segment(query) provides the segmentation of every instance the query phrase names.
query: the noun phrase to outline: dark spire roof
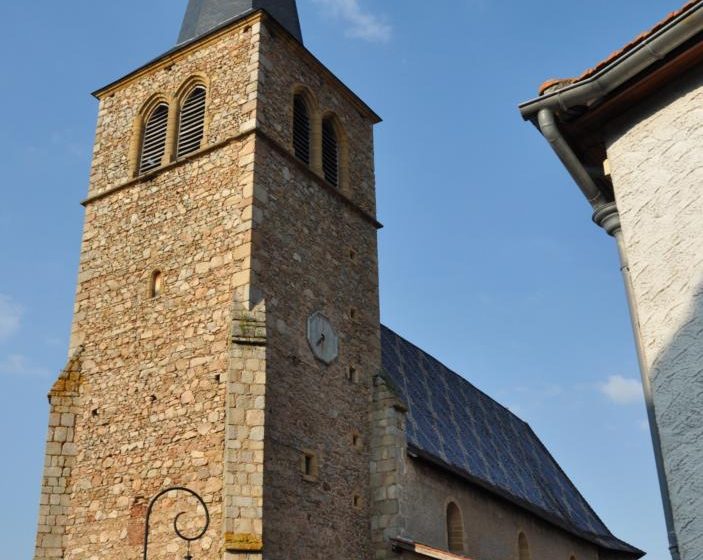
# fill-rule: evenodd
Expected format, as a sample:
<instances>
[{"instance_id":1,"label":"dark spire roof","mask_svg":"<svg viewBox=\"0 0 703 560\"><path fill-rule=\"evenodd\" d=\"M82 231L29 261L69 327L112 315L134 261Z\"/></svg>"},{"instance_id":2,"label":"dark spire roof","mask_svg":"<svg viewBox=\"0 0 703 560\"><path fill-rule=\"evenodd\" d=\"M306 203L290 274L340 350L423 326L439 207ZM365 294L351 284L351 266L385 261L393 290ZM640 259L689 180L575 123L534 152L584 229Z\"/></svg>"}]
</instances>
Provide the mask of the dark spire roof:
<instances>
[{"instance_id":1,"label":"dark spire roof","mask_svg":"<svg viewBox=\"0 0 703 560\"><path fill-rule=\"evenodd\" d=\"M189 0L187 9L178 40L179 45L201 37L221 25L240 18L260 9L264 9L296 38L302 43L302 37L296 4L296 0Z\"/></svg>"}]
</instances>

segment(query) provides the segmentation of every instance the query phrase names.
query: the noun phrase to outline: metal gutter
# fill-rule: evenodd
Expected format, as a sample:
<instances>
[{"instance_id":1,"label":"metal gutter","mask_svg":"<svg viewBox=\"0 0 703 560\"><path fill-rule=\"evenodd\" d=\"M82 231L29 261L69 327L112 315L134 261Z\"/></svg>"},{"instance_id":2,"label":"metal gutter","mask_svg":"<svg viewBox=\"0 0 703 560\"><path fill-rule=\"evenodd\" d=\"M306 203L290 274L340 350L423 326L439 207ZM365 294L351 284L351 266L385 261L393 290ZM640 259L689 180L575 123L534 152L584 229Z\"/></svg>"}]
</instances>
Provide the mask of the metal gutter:
<instances>
[{"instance_id":1,"label":"metal gutter","mask_svg":"<svg viewBox=\"0 0 703 560\"><path fill-rule=\"evenodd\" d=\"M568 142L561 133L557 121L557 115L569 115L576 108L589 107L602 100L617 88L633 78L703 31L703 0L675 18L631 50L618 57L592 76L519 105L522 119L532 121L541 132L594 209L593 220L616 240L634 335L650 428L672 559L679 560L680 555L664 459L647 362L641 338L637 305L634 295L628 259L623 239L618 210L615 203L607 200Z\"/></svg>"},{"instance_id":2,"label":"metal gutter","mask_svg":"<svg viewBox=\"0 0 703 560\"><path fill-rule=\"evenodd\" d=\"M537 116L541 110L548 109L555 113L567 113L572 109L579 106L590 106L604 97L618 87L664 57L703 30L703 0L677 17L641 43L606 66L591 77L521 104L519 108L523 119L532 121L536 125Z\"/></svg>"},{"instance_id":3,"label":"metal gutter","mask_svg":"<svg viewBox=\"0 0 703 560\"><path fill-rule=\"evenodd\" d=\"M538 127L545 138L571 175L588 201L594 209L598 209L608 202L585 167L561 133L552 110L545 108L538 112Z\"/></svg>"}]
</instances>

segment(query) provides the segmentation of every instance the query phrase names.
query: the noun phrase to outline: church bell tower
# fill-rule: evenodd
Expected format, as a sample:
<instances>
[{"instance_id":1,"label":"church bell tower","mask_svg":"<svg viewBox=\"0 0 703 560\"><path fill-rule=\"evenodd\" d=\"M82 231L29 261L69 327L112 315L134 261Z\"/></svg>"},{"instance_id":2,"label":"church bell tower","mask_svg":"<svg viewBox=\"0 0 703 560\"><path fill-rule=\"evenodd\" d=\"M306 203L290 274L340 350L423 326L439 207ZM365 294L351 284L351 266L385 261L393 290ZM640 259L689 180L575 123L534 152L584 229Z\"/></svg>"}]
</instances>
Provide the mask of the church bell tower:
<instances>
[{"instance_id":1,"label":"church bell tower","mask_svg":"<svg viewBox=\"0 0 703 560\"><path fill-rule=\"evenodd\" d=\"M295 0L190 0L177 45L164 55L95 92L100 107L88 194L68 363L49 392L50 413L35 559L95 560L143 558L146 504L165 487L184 486L202 495L211 516L208 532L189 550L195 560L371 559L369 441L371 378L380 369L377 244L372 128L380 119L303 46ZM185 494L162 500L150 519L149 560L181 559L186 551L173 533L173 519L188 506ZM181 531L195 534L203 522L197 511L179 518Z\"/></svg>"}]
</instances>

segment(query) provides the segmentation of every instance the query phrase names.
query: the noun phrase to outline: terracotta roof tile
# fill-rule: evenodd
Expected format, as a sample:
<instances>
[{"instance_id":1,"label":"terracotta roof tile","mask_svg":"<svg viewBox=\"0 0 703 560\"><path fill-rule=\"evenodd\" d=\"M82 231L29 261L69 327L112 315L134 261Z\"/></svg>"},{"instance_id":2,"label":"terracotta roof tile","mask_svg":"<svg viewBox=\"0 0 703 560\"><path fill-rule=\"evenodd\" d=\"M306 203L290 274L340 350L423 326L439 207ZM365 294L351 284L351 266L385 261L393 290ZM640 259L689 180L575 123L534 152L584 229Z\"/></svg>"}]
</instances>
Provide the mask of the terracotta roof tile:
<instances>
[{"instance_id":1,"label":"terracotta roof tile","mask_svg":"<svg viewBox=\"0 0 703 560\"><path fill-rule=\"evenodd\" d=\"M701 0L693 0L688 2L680 9L672 12L650 29L642 33L623 47L613 53L593 67L585 71L579 76L575 78L558 80L552 79L545 82L539 87L539 94L542 95L551 87L557 84L564 82L576 83L589 78L619 58L625 55L664 27L676 18L691 9L696 5L700 4Z\"/></svg>"}]
</instances>

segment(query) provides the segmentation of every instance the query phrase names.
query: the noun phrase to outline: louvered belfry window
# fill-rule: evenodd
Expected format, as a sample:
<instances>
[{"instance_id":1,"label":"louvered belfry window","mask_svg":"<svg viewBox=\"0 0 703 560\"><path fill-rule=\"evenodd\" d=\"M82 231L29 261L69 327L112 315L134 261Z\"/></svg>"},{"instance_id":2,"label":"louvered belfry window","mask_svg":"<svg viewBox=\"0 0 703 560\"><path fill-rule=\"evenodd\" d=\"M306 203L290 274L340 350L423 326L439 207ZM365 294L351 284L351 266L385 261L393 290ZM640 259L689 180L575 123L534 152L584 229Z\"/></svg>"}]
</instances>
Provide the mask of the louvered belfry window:
<instances>
[{"instance_id":1,"label":"louvered belfry window","mask_svg":"<svg viewBox=\"0 0 703 560\"><path fill-rule=\"evenodd\" d=\"M306 164L310 165L310 119L307 104L301 95L296 95L294 99L293 143L295 156L300 160Z\"/></svg>"},{"instance_id":2,"label":"louvered belfry window","mask_svg":"<svg viewBox=\"0 0 703 560\"><path fill-rule=\"evenodd\" d=\"M327 118L323 120L322 131L322 160L324 176L327 181L334 186L338 186L339 180L339 147L337 133L332 118Z\"/></svg>"},{"instance_id":3,"label":"louvered belfry window","mask_svg":"<svg viewBox=\"0 0 703 560\"><path fill-rule=\"evenodd\" d=\"M163 103L155 108L150 115L144 128L142 147L140 160L139 173L143 174L161 166L166 147L168 117L169 109L167 104Z\"/></svg>"},{"instance_id":4,"label":"louvered belfry window","mask_svg":"<svg viewBox=\"0 0 703 560\"><path fill-rule=\"evenodd\" d=\"M205 109L206 101L206 89L201 86L197 86L190 94L183 105L180 116L177 153L177 157L181 157L194 152L200 149L204 134Z\"/></svg>"}]
</instances>

